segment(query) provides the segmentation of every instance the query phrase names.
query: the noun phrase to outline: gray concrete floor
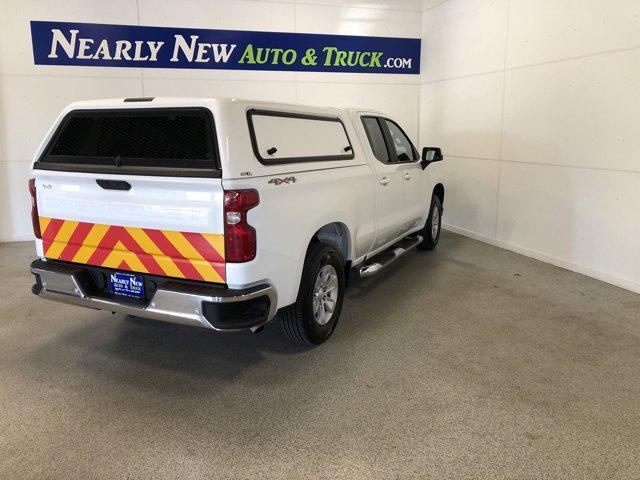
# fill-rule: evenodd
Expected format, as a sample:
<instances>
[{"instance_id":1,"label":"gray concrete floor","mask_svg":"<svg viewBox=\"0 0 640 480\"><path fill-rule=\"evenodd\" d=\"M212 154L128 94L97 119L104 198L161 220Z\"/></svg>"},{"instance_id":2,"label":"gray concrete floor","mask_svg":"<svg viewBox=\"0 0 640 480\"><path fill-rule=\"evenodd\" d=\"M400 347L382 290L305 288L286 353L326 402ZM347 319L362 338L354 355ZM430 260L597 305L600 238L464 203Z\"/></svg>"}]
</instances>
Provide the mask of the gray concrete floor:
<instances>
[{"instance_id":1,"label":"gray concrete floor","mask_svg":"<svg viewBox=\"0 0 640 480\"><path fill-rule=\"evenodd\" d=\"M377 278L357 282L349 292L338 330L328 344L310 350L288 345L274 323L261 334L220 335L201 330L117 316L43 301L30 295L31 276L26 273L33 246L23 243L0 245L0 478L86 479L91 478L537 478L640 478L640 296L588 278L446 232L436 252L414 252Z\"/></svg>"}]
</instances>

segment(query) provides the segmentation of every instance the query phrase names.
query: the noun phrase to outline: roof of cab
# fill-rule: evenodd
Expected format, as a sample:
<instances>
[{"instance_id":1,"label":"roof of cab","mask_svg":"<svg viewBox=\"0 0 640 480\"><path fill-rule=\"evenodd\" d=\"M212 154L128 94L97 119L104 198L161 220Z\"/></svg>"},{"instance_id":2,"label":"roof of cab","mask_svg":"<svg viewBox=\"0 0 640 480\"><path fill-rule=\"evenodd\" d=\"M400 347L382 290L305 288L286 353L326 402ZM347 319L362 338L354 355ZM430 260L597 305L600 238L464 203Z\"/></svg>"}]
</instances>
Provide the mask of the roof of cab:
<instances>
[{"instance_id":1,"label":"roof of cab","mask_svg":"<svg viewBox=\"0 0 640 480\"><path fill-rule=\"evenodd\" d=\"M382 115L385 114L370 109L354 108L326 107L291 103L271 102L258 100L215 97L132 97L130 98L119 98L88 100L75 102L68 106L67 110L79 109L130 108L176 107L214 105L229 107L235 106L242 108L255 108L269 110L284 110L303 111L321 114L328 114L364 112Z\"/></svg>"}]
</instances>

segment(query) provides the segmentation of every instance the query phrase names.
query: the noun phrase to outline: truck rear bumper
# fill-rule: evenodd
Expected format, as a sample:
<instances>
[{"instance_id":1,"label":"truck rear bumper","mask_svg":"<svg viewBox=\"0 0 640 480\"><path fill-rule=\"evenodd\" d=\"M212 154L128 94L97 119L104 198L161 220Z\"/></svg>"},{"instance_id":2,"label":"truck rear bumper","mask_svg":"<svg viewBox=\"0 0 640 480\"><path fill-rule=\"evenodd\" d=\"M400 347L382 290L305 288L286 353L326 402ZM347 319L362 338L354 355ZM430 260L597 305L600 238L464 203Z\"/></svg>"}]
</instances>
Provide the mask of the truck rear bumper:
<instances>
[{"instance_id":1,"label":"truck rear bumper","mask_svg":"<svg viewBox=\"0 0 640 480\"><path fill-rule=\"evenodd\" d=\"M133 301L105 295L98 290L94 281L87 268L77 265L53 261L36 260L31 265L31 272L36 276L36 282L31 291L42 298L95 309L104 310L175 323L201 327L221 331L235 331L259 327L273 318L276 314L277 296L275 289L271 286L266 284L238 290L168 279L159 285L148 301Z\"/></svg>"}]
</instances>

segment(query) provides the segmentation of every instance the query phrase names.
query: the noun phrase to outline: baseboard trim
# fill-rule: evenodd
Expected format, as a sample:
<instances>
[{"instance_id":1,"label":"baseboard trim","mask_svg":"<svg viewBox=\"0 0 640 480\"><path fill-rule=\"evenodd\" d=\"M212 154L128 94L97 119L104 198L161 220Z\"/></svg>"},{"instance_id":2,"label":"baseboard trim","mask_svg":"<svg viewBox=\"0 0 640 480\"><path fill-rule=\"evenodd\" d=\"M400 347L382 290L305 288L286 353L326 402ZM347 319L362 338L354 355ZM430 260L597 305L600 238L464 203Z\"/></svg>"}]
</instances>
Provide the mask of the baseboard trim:
<instances>
[{"instance_id":1,"label":"baseboard trim","mask_svg":"<svg viewBox=\"0 0 640 480\"><path fill-rule=\"evenodd\" d=\"M632 291L636 293L640 293L640 283L605 272L549 255L538 251L512 244L459 227L449 224L443 223L443 229L501 248L551 264L577 273L582 274L613 285Z\"/></svg>"},{"instance_id":2,"label":"baseboard trim","mask_svg":"<svg viewBox=\"0 0 640 480\"><path fill-rule=\"evenodd\" d=\"M31 241L35 240L33 234L24 234L20 235L15 235L7 237L0 237L0 243L8 243L15 242L27 241Z\"/></svg>"}]
</instances>

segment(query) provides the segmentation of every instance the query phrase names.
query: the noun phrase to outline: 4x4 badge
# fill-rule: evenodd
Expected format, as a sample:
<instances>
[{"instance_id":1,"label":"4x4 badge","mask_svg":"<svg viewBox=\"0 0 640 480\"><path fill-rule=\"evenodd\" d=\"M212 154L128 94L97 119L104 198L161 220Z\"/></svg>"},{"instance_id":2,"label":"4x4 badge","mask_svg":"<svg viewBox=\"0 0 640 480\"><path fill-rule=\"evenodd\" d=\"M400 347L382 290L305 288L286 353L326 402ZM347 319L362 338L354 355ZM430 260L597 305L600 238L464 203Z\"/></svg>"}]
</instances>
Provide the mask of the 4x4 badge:
<instances>
[{"instance_id":1,"label":"4x4 badge","mask_svg":"<svg viewBox=\"0 0 640 480\"><path fill-rule=\"evenodd\" d=\"M268 181L269 184L275 184L276 186L284 184L296 183L297 179L293 176L289 176L291 177L281 178L274 178Z\"/></svg>"}]
</instances>

